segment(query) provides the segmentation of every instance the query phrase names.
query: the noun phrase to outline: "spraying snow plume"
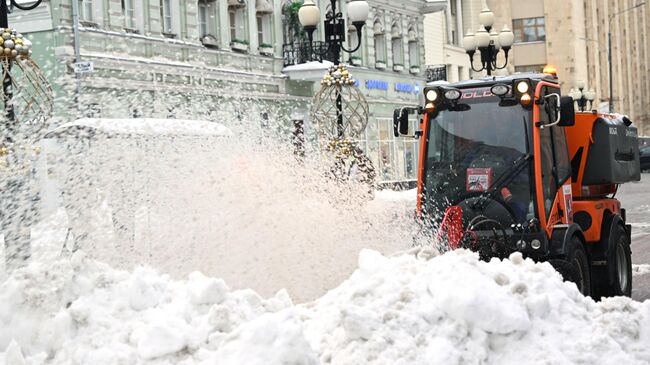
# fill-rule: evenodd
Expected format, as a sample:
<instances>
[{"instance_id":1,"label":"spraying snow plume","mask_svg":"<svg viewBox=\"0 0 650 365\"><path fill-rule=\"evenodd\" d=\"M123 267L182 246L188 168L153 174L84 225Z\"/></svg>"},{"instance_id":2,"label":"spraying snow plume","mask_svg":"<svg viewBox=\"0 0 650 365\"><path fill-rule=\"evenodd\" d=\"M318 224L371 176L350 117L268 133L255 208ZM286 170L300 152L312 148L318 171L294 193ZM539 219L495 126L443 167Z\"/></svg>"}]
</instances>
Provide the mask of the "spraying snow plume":
<instances>
[{"instance_id":1,"label":"spraying snow plume","mask_svg":"<svg viewBox=\"0 0 650 365\"><path fill-rule=\"evenodd\" d=\"M52 246L49 259L56 257L65 241L68 252L80 248L91 256L128 270L137 264L148 264L173 275L184 275L195 270L222 277L235 287L250 287L267 296L284 287L298 300L313 299L341 281L353 270L359 250L369 247L388 253L409 247L413 237L412 205L390 206L373 201L367 185L350 181L342 185L330 178L331 162L312 150L306 159L296 157L287 141L244 124L229 123L232 133L210 133L205 126L189 121L179 126L164 120L135 120L87 120L59 128L49 135L43 155L45 176L43 185L54 191L50 195L51 215L47 218L62 226L56 238L42 244Z\"/></svg>"}]
</instances>

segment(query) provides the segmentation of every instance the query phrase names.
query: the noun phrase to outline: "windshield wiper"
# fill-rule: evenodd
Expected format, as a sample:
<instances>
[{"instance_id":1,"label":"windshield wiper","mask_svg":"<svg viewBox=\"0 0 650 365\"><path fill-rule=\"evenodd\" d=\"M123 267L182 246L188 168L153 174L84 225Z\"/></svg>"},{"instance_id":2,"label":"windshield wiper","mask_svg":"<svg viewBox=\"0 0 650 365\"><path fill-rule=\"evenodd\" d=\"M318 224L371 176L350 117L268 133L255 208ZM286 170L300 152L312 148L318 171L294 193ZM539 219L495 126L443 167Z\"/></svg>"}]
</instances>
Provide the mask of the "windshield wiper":
<instances>
[{"instance_id":1,"label":"windshield wiper","mask_svg":"<svg viewBox=\"0 0 650 365\"><path fill-rule=\"evenodd\" d=\"M478 206L482 207L488 199L494 199L495 195L499 192L502 187L510 183L521 171L525 167L527 162L532 159L533 155L528 153L522 155L512 162L512 165L492 184L488 190L479 197L472 206L473 209Z\"/></svg>"}]
</instances>

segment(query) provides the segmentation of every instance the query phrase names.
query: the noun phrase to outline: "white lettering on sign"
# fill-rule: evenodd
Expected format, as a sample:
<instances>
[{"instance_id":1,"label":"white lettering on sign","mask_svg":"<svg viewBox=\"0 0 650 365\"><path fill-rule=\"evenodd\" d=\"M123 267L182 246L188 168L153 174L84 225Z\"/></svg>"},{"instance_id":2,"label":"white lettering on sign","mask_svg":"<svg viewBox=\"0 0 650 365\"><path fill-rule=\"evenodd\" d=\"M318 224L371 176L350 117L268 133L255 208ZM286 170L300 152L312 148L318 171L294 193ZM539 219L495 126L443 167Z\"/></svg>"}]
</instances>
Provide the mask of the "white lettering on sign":
<instances>
[{"instance_id":1,"label":"white lettering on sign","mask_svg":"<svg viewBox=\"0 0 650 365\"><path fill-rule=\"evenodd\" d=\"M612 135L617 135L617 128L615 127L610 127L609 130L609 134Z\"/></svg>"},{"instance_id":2,"label":"white lettering on sign","mask_svg":"<svg viewBox=\"0 0 650 365\"><path fill-rule=\"evenodd\" d=\"M637 131L632 129L628 129L627 131L626 129L626 136L629 137L637 137Z\"/></svg>"},{"instance_id":3,"label":"white lettering on sign","mask_svg":"<svg viewBox=\"0 0 650 365\"><path fill-rule=\"evenodd\" d=\"M86 73L93 72L94 68L94 65L92 61L82 61L73 64L75 73Z\"/></svg>"}]
</instances>

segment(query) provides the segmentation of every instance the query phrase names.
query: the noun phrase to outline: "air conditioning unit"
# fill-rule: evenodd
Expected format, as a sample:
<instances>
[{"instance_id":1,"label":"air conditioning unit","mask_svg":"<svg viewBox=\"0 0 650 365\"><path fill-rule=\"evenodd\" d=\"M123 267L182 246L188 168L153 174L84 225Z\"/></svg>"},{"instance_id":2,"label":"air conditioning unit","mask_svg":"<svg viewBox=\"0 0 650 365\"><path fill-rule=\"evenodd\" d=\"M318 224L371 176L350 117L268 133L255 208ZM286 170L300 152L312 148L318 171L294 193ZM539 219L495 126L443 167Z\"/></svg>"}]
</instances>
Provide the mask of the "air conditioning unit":
<instances>
[{"instance_id":1,"label":"air conditioning unit","mask_svg":"<svg viewBox=\"0 0 650 365\"><path fill-rule=\"evenodd\" d=\"M202 44L207 47L212 48L218 48L218 43L217 38L211 35L206 35L201 38L201 40Z\"/></svg>"}]
</instances>

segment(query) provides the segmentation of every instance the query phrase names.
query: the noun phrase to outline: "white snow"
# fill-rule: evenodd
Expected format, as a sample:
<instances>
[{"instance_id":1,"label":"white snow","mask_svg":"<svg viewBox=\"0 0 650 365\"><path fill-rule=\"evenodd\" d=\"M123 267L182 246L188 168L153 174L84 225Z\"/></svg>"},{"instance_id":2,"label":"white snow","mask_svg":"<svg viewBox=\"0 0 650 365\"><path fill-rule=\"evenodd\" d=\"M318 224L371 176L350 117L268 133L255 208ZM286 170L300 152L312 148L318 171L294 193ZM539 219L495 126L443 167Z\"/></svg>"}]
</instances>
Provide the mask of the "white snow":
<instances>
[{"instance_id":1,"label":"white snow","mask_svg":"<svg viewBox=\"0 0 650 365\"><path fill-rule=\"evenodd\" d=\"M325 60L321 62L317 61L312 61L304 63L284 67L282 71L285 73L287 72L304 71L324 71L329 69L333 64L332 62Z\"/></svg>"},{"instance_id":2,"label":"white snow","mask_svg":"<svg viewBox=\"0 0 650 365\"><path fill-rule=\"evenodd\" d=\"M606 299L598 303L582 296L574 285L563 281L550 265L533 263L514 253L510 260L482 262L471 252L460 250L426 260L418 250L388 258L373 250L363 250L359 257L359 268L339 286L313 302L294 306L284 290L265 300L250 289L232 290L221 280L193 272L184 280L174 280L147 267L139 267L132 272L120 271L86 257L82 252L47 264L36 263L15 272L0 285L0 364L367 364L498 364L563 363L648 364L650 356L650 301L640 303L621 297Z\"/></svg>"},{"instance_id":3,"label":"white snow","mask_svg":"<svg viewBox=\"0 0 650 365\"><path fill-rule=\"evenodd\" d=\"M89 130L96 130L113 135L124 134L151 135L182 135L209 136L231 136L232 132L221 123L199 120L171 119L139 118L120 119L106 118L84 118L66 123L47 134L53 136L68 131L79 128L83 128Z\"/></svg>"},{"instance_id":4,"label":"white snow","mask_svg":"<svg viewBox=\"0 0 650 365\"><path fill-rule=\"evenodd\" d=\"M650 264L633 264L632 267L633 275L637 275L642 276L640 275L650 274Z\"/></svg>"}]
</instances>

